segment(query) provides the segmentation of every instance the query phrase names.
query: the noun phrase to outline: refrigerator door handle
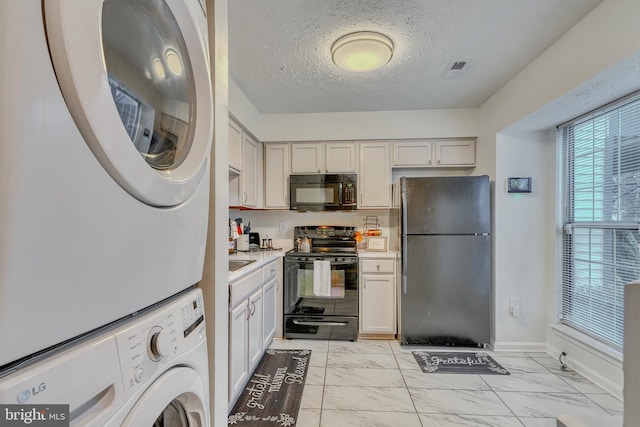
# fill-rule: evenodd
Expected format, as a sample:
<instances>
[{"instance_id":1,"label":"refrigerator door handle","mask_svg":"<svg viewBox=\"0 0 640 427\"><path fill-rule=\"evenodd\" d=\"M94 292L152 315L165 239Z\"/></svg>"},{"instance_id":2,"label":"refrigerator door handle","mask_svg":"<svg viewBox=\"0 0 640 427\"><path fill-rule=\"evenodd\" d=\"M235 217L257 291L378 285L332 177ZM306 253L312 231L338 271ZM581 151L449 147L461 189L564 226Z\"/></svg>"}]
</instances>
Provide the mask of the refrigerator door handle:
<instances>
[{"instance_id":1,"label":"refrigerator door handle","mask_svg":"<svg viewBox=\"0 0 640 427\"><path fill-rule=\"evenodd\" d=\"M401 179L400 177L401 183L401 238L402 242L401 255L401 264L402 274L401 278L402 282L402 288L403 294L407 294L407 277L406 273L407 269L407 237L406 233L407 217L407 204L406 195L407 191L406 184L406 180L403 176Z\"/></svg>"}]
</instances>

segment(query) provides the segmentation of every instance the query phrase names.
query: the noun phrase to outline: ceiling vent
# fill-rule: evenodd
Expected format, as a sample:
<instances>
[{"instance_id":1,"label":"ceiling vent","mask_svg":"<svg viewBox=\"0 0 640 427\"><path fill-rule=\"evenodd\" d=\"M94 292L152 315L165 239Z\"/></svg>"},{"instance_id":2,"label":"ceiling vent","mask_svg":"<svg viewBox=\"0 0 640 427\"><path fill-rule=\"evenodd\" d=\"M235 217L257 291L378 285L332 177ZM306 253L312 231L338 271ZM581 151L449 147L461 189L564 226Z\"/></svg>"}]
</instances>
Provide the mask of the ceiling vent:
<instances>
[{"instance_id":1,"label":"ceiling vent","mask_svg":"<svg viewBox=\"0 0 640 427\"><path fill-rule=\"evenodd\" d=\"M442 75L443 78L454 78L459 77L464 67L466 66L467 62L465 61L456 61L451 63L446 67L446 68Z\"/></svg>"}]
</instances>

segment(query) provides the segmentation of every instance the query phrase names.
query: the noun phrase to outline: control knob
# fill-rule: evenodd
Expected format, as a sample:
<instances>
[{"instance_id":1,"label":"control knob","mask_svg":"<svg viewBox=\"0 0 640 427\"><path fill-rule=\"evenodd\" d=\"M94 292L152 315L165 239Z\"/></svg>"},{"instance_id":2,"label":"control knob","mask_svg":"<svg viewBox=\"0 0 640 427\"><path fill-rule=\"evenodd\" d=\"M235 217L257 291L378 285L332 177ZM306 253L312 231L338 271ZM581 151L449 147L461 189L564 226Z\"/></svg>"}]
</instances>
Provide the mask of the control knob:
<instances>
[{"instance_id":1,"label":"control knob","mask_svg":"<svg viewBox=\"0 0 640 427\"><path fill-rule=\"evenodd\" d=\"M155 361L159 360L163 357L169 355L172 349L171 338L169 334L166 330L159 328L155 328L151 333L151 337L149 343L149 354L151 358Z\"/></svg>"}]
</instances>

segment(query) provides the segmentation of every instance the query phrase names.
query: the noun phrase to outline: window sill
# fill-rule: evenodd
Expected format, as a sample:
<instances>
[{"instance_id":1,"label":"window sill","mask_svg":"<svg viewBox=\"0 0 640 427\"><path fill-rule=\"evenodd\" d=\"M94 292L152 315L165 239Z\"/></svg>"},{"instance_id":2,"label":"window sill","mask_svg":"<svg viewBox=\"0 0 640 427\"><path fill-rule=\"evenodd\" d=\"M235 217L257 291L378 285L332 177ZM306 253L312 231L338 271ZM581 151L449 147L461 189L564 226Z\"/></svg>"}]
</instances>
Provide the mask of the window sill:
<instances>
[{"instance_id":1,"label":"window sill","mask_svg":"<svg viewBox=\"0 0 640 427\"><path fill-rule=\"evenodd\" d=\"M570 327L560 324L552 324L551 327L556 333L574 344L594 354L607 356L614 361L619 362L622 366L623 356L622 351L614 349L599 341L593 338Z\"/></svg>"}]
</instances>

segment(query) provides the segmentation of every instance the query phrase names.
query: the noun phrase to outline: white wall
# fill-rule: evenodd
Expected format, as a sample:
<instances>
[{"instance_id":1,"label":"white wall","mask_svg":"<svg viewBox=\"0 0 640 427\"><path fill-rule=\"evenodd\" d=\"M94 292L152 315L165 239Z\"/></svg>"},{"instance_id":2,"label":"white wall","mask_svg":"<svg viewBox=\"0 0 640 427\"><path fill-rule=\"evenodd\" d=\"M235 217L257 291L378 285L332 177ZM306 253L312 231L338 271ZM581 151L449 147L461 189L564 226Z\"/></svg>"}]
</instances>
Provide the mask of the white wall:
<instances>
[{"instance_id":1,"label":"white wall","mask_svg":"<svg viewBox=\"0 0 640 427\"><path fill-rule=\"evenodd\" d=\"M497 340L494 344L495 350L524 349L541 351L545 350L547 315L547 287L554 282L553 268L554 256L548 245L554 239L555 173L555 135L551 132L540 131L514 136L496 135L496 179L494 191L495 244L494 251L494 267L495 336ZM505 181L507 177L531 177L533 192L529 194L507 194ZM518 318L509 313L509 299L520 299L521 313Z\"/></svg>"},{"instance_id":2,"label":"white wall","mask_svg":"<svg viewBox=\"0 0 640 427\"><path fill-rule=\"evenodd\" d=\"M286 210L254 211L240 210L229 210L229 217L233 219L241 217L246 225L251 221L251 231L259 233L261 238L269 237L274 239L274 245L278 239L278 247L291 248L293 244L293 230L294 226L317 225L350 226L356 226L362 232L366 216L377 216L381 224L382 236L390 236L390 225L392 212L388 210L358 210L354 212L298 212ZM284 230L278 229L283 222Z\"/></svg>"},{"instance_id":3,"label":"white wall","mask_svg":"<svg viewBox=\"0 0 640 427\"><path fill-rule=\"evenodd\" d=\"M253 105L233 78L229 77L229 100L228 98L230 114L257 138L261 141L264 141L261 136L262 130L262 116Z\"/></svg>"},{"instance_id":4,"label":"white wall","mask_svg":"<svg viewBox=\"0 0 640 427\"><path fill-rule=\"evenodd\" d=\"M395 111L295 114L264 115L260 138L264 141L299 141L322 140L386 139L437 137L455 137L478 136L480 129L480 121L477 109L444 109L442 110Z\"/></svg>"}]
</instances>

